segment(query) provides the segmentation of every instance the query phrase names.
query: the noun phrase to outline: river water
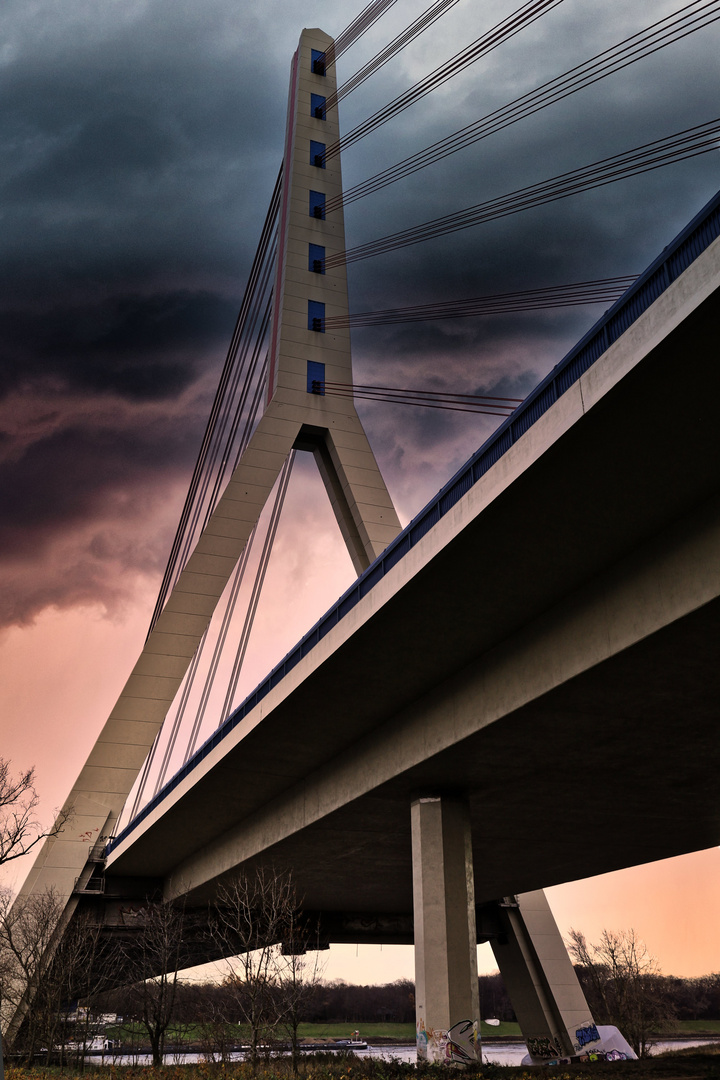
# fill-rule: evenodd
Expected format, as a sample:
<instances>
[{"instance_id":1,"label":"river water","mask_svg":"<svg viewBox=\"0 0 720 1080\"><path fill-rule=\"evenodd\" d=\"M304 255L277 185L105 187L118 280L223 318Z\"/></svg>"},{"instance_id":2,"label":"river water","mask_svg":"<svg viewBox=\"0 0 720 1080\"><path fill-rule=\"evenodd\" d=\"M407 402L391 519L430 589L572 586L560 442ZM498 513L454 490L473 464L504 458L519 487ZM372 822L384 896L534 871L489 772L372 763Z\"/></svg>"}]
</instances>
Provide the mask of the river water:
<instances>
[{"instance_id":1,"label":"river water","mask_svg":"<svg viewBox=\"0 0 720 1080\"><path fill-rule=\"evenodd\" d=\"M482 1053L484 1062L506 1065L520 1065L527 1052L524 1042L484 1043ZM353 1051L357 1056L363 1058L391 1059L414 1063L416 1059L416 1049L414 1045L394 1045L392 1046L371 1046L366 1050ZM653 1044L650 1053L654 1055L668 1050L707 1045L718 1041L717 1037L697 1037L693 1038L659 1041ZM130 1055L114 1055L110 1052L105 1055L104 1062L125 1065L131 1064L146 1065L151 1064L151 1057L144 1054ZM205 1060L203 1055L195 1053L189 1054L166 1054L166 1064L189 1064ZM229 1054L229 1060L243 1060L245 1055L241 1053ZM93 1055L95 1062L97 1057Z\"/></svg>"}]
</instances>

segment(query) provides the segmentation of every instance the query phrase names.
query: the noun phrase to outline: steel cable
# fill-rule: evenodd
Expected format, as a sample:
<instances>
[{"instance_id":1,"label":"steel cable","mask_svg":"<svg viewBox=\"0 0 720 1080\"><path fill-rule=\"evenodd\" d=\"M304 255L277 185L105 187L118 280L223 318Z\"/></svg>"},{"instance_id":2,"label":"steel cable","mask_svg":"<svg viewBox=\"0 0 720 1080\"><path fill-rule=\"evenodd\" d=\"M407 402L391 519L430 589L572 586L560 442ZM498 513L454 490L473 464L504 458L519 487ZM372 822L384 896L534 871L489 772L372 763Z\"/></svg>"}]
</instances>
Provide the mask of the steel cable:
<instances>
[{"instance_id":1,"label":"steel cable","mask_svg":"<svg viewBox=\"0 0 720 1080\"><path fill-rule=\"evenodd\" d=\"M332 330L345 327L354 328L387 325L523 311L539 310L616 301L635 279L635 274L528 290L493 294L456 301L440 302L352 313L348 316L331 316L325 320L326 330Z\"/></svg>"},{"instance_id":2,"label":"steel cable","mask_svg":"<svg viewBox=\"0 0 720 1080\"><path fill-rule=\"evenodd\" d=\"M324 160L329 160L373 131L485 55L560 4L564 0L529 0L518 9L465 49L446 62L331 145L326 148Z\"/></svg>"},{"instance_id":3,"label":"steel cable","mask_svg":"<svg viewBox=\"0 0 720 1080\"><path fill-rule=\"evenodd\" d=\"M253 402L246 416L239 449L233 453L241 420L246 411L248 397L254 384L258 382L258 362L269 321L272 275L275 253L275 238L282 173L281 167L274 189L230 344L164 576L151 624L152 629L195 541L201 518L206 521L217 501L232 457L236 461L248 439L255 421L262 388L253 394ZM200 664L207 638L205 634L193 658L182 688L160 767L156 792L167 771ZM134 798L130 814L133 818L141 802L161 743L159 733L147 758Z\"/></svg>"},{"instance_id":4,"label":"steel cable","mask_svg":"<svg viewBox=\"0 0 720 1080\"><path fill-rule=\"evenodd\" d=\"M352 76L347 80L332 94L327 97L326 108L331 109L358 87L447 12L459 0L435 0L437 1Z\"/></svg>"},{"instance_id":5,"label":"steel cable","mask_svg":"<svg viewBox=\"0 0 720 1080\"><path fill-rule=\"evenodd\" d=\"M720 131L720 117L710 121L579 168L459 211L346 250L326 259L326 267L354 262L464 229L599 187L670 164L709 152L717 148Z\"/></svg>"},{"instance_id":6,"label":"steel cable","mask_svg":"<svg viewBox=\"0 0 720 1080\"><path fill-rule=\"evenodd\" d=\"M232 621L257 531L257 525L252 531L234 573L229 600L223 618L218 639L215 646L208 674L204 683L202 693L185 751L183 764L191 757L195 750L225 645Z\"/></svg>"},{"instance_id":7,"label":"steel cable","mask_svg":"<svg viewBox=\"0 0 720 1080\"><path fill-rule=\"evenodd\" d=\"M207 630L201 640L199 645L194 654L189 668L182 685L178 706L170 728L170 732L156 780L153 792L153 796L157 794L163 784L183 721L198 670L202 660L207 639ZM148 777L145 777L138 794L141 800ZM167 725L168 718L167 715L160 732L164 732Z\"/></svg>"},{"instance_id":8,"label":"steel cable","mask_svg":"<svg viewBox=\"0 0 720 1080\"><path fill-rule=\"evenodd\" d=\"M179 562L182 567L189 555L199 530L205 525L217 502L226 476L234 440L253 380L256 376L258 359L263 347L269 323L275 250L274 245L269 251L251 311L246 322L246 332L236 353L232 380L226 393L223 409L195 503L192 518L186 532Z\"/></svg>"},{"instance_id":9,"label":"steel cable","mask_svg":"<svg viewBox=\"0 0 720 1080\"><path fill-rule=\"evenodd\" d=\"M150 631L154 627L168 595L181 570L187 551L187 539L195 534L198 513L205 494L209 476L218 452L218 426L222 424L241 373L238 369L237 358L243 343L248 339L248 321L252 321L257 310L258 292L266 289L265 280L267 275L268 255L272 256L272 246L277 220L282 174L281 166L270 203L257 251L252 265L240 310L219 382L184 505L151 621Z\"/></svg>"},{"instance_id":10,"label":"steel cable","mask_svg":"<svg viewBox=\"0 0 720 1080\"><path fill-rule=\"evenodd\" d=\"M154 788L155 795L163 785L183 722L207 642L207 631L195 653L184 681ZM256 532L254 528L246 544L234 573L230 591L225 607L220 634L223 645L235 610L240 589ZM255 378L254 364L244 387L245 391L254 380L255 390L246 421L233 469L246 446L258 412L262 394L263 381L267 373L268 358L266 354L259 378ZM200 702L184 753L184 762L192 754L220 659L217 643L208 673L205 677ZM157 749L157 741L153 746L147 770L143 770L143 775L134 802L131 817L135 815L149 778L149 774ZM238 409L236 419L242 414ZM265 317L269 320L269 309Z\"/></svg>"},{"instance_id":11,"label":"steel cable","mask_svg":"<svg viewBox=\"0 0 720 1080\"><path fill-rule=\"evenodd\" d=\"M395 4L398 0L372 0L359 14L335 39L324 55L326 65L331 65L348 49L391 7Z\"/></svg>"},{"instance_id":12,"label":"steel cable","mask_svg":"<svg viewBox=\"0 0 720 1080\"><path fill-rule=\"evenodd\" d=\"M396 404L400 404L454 411L480 413L486 415L509 416L523 400L489 395L451 394L438 391L414 390L358 384L350 384L330 382L319 382L313 392L325 395Z\"/></svg>"},{"instance_id":13,"label":"steel cable","mask_svg":"<svg viewBox=\"0 0 720 1080\"><path fill-rule=\"evenodd\" d=\"M275 538L283 506L296 453L293 449L284 463L259 564L239 643L233 668L221 714L221 724L230 712L247 649Z\"/></svg>"},{"instance_id":14,"label":"steel cable","mask_svg":"<svg viewBox=\"0 0 720 1080\"><path fill-rule=\"evenodd\" d=\"M694 0L684 7L520 97L358 184L327 202L326 213L362 198L457 152L571 95L680 40L720 19L720 0Z\"/></svg>"}]
</instances>

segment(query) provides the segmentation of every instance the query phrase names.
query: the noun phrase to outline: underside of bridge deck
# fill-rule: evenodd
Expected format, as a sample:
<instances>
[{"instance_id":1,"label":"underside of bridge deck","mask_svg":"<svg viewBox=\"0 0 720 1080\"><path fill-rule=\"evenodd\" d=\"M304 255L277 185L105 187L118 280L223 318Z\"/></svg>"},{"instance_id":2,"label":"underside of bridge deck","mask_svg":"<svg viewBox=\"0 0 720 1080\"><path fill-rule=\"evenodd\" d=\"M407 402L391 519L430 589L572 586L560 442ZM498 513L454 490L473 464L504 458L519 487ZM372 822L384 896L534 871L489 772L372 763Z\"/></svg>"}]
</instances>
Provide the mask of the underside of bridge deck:
<instances>
[{"instance_id":1,"label":"underside of bridge deck","mask_svg":"<svg viewBox=\"0 0 720 1080\"><path fill-rule=\"evenodd\" d=\"M291 868L307 908L326 913L331 940L410 940L412 901L410 804L419 795L460 793L469 798L478 903L720 843L718 706L720 681L716 644L720 627L720 513L716 405L720 383L717 355L718 296L716 292L615 381L588 407L591 382L568 391L546 416L559 430L539 452L530 446L525 465L474 514L453 514L430 557L309 664L306 671L236 730L231 740L111 855L106 875L108 895L130 876L161 878L168 898L186 893L192 907L211 901L219 880L234 867L260 861ZM693 387L685 385L688 357L692 357Z\"/></svg>"}]
</instances>

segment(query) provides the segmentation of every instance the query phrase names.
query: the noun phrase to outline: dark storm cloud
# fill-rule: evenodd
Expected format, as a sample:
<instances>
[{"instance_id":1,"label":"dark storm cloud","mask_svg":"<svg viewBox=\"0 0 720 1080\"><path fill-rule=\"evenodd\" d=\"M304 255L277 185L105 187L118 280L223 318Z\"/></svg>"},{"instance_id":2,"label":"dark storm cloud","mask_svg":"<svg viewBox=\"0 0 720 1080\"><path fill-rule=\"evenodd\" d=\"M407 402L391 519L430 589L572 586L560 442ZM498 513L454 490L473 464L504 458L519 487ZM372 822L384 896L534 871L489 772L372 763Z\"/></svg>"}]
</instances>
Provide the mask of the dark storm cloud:
<instances>
[{"instance_id":1,"label":"dark storm cloud","mask_svg":"<svg viewBox=\"0 0 720 1080\"><path fill-rule=\"evenodd\" d=\"M216 277L241 275L256 242L269 193L265 165L272 158L271 175L279 164L284 87L270 94L263 70L268 54L256 43L253 18L237 16L226 41L221 38L223 26L233 22L229 5L215 1L204 5L202 18L186 4L157 3L103 7L70 3L65 13L52 3L35 5L35 21L27 18L16 29L15 52L0 71L0 87L5 105L0 132L5 151L0 172L8 213L5 220L5 269L16 288L84 284L177 278L205 273ZM87 23L72 25L78 9L87 15ZM268 123L257 124L260 113Z\"/></svg>"},{"instance_id":2,"label":"dark storm cloud","mask_svg":"<svg viewBox=\"0 0 720 1080\"><path fill-rule=\"evenodd\" d=\"M251 259L280 154L284 88L269 94L261 71L270 53L256 42L257 21L211 0L201 16L185 3L131 3L100 8L85 3L12 5L5 15L8 32L0 82L5 107L0 118L0 193L3 215L3 289L0 298L0 547L5 583L1 622L25 622L49 604L116 603L124 594L123 574L161 570L173 526L158 517L158 505L190 475L213 390L205 372L221 364L236 316L244 273ZM268 117L267 127L255 122L261 108Z\"/></svg>"},{"instance_id":3,"label":"dark storm cloud","mask_svg":"<svg viewBox=\"0 0 720 1080\"><path fill-rule=\"evenodd\" d=\"M4 502L0 554L12 569L14 586L3 618L24 621L48 604L69 604L116 596L102 568L143 572L160 564L171 526L159 523L152 493L178 486L189 471L230 334L280 160L290 57L303 24L338 33L358 12L354 2L271 0L261 6L216 0L132 0L100 6L92 0L11 0L4 11L5 46L0 58L0 198L3 288L0 297L0 498ZM718 187L718 154L708 156L350 267L351 304L356 310L472 296L641 270ZM357 244L516 189L710 118L718 91L717 30L709 29L346 210L348 244ZM458 78L348 151L342 164L347 187L490 111L681 5L672 2L568 1ZM595 309L365 330L354 335L357 380L523 396L600 313ZM363 416L391 488L409 515L491 431L494 420L363 405ZM445 19L341 105L342 127L348 130L518 6L506 0L461 0ZM341 81L428 5L423 0L396 6L340 63Z\"/></svg>"},{"instance_id":4,"label":"dark storm cloud","mask_svg":"<svg viewBox=\"0 0 720 1080\"><path fill-rule=\"evenodd\" d=\"M89 118L80 130L73 132L58 146L50 146L40 162L35 162L7 183L5 192L9 202L23 202L27 199L45 201L76 200L80 189L86 197L95 191L108 201L123 191L132 176L163 170L181 157L181 149L176 138L146 117L119 112L113 115Z\"/></svg>"},{"instance_id":5,"label":"dark storm cloud","mask_svg":"<svg viewBox=\"0 0 720 1080\"><path fill-rule=\"evenodd\" d=\"M3 361L0 371L0 393L37 376L53 377L67 386L107 394L115 393L133 399L173 397L197 377L199 365L209 347L220 351L227 340L236 313L235 303L215 293L182 290L174 292L152 292L147 295L129 292L79 304L70 300L61 305L46 303L39 312L37 306L23 310L11 309L0 314L0 336Z\"/></svg>"},{"instance_id":6,"label":"dark storm cloud","mask_svg":"<svg viewBox=\"0 0 720 1080\"><path fill-rule=\"evenodd\" d=\"M132 429L101 433L68 427L34 443L19 460L6 464L0 479L0 502L5 510L0 528L0 555L27 555L29 551L42 549L51 538L54 525L59 519L66 525L87 519L92 513L102 513L103 504L124 492L130 493L134 485L148 473L148 460L152 454L153 472L162 475L170 465L177 465L186 451L179 431L165 427L160 438L157 431L152 434L138 426ZM58 477L68 479L58 484Z\"/></svg>"},{"instance_id":7,"label":"dark storm cloud","mask_svg":"<svg viewBox=\"0 0 720 1080\"><path fill-rule=\"evenodd\" d=\"M111 608L124 600L136 576L161 573L209 405L209 396L195 389L175 398L125 402L113 394L69 396L49 383L37 383L32 401L20 392L6 397L4 420L11 434L0 440L0 560L3 566L3 587L0 605L0 623L27 623L46 606L99 603Z\"/></svg>"}]
</instances>

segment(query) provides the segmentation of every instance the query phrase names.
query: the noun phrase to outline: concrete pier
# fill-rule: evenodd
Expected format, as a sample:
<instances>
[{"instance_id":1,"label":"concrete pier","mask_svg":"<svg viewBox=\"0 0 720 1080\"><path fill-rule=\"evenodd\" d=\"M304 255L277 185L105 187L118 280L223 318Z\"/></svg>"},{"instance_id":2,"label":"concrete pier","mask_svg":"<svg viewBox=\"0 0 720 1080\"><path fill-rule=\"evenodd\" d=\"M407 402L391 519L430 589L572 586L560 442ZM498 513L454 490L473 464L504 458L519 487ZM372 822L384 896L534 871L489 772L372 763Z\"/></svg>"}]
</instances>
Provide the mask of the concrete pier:
<instances>
[{"instance_id":1,"label":"concrete pier","mask_svg":"<svg viewBox=\"0 0 720 1080\"><path fill-rule=\"evenodd\" d=\"M433 1063L465 1063L480 1059L480 1049L478 1038L479 1015L473 866L469 810L464 802L437 797L414 800L411 809L415 945L416 1019L418 1060Z\"/></svg>"},{"instance_id":2,"label":"concrete pier","mask_svg":"<svg viewBox=\"0 0 720 1080\"><path fill-rule=\"evenodd\" d=\"M492 948L531 1057L538 1063L552 1058L572 1056L584 1051L601 1048L601 1039L544 892L540 890L505 899L499 906L498 913L502 934L491 940Z\"/></svg>"}]
</instances>

